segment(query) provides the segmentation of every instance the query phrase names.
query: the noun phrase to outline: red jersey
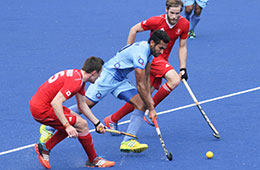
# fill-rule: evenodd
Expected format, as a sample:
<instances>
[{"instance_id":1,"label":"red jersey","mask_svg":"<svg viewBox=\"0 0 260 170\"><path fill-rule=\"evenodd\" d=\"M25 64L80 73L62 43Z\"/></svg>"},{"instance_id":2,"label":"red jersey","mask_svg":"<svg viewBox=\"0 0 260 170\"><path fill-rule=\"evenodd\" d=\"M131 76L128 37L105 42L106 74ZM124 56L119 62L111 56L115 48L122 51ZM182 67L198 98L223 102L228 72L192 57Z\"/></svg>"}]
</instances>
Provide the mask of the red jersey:
<instances>
[{"instance_id":1,"label":"red jersey","mask_svg":"<svg viewBox=\"0 0 260 170\"><path fill-rule=\"evenodd\" d=\"M79 94L85 95L85 83L83 83L83 75L82 71L77 69L72 69L74 70L67 70L61 71L57 73L51 77L44 83L41 85L35 94L30 101L30 105L33 105L39 107L43 109L47 109L51 106L50 104L59 91L61 92L66 99L68 99L75 95L77 93L81 93Z\"/></svg>"},{"instance_id":2,"label":"red jersey","mask_svg":"<svg viewBox=\"0 0 260 170\"><path fill-rule=\"evenodd\" d=\"M159 56L165 58L168 62L168 58L171 52L173 46L178 37L182 38L180 39L185 39L188 37L189 27L189 21L180 15L178 22L173 26L172 26L168 23L166 18L166 14L161 14L163 15L152 17L146 20L141 22L141 25L144 30L151 30L151 34L156 30L163 30L167 33L170 38L170 42L169 42L167 47L164 51L164 52Z\"/></svg>"}]
</instances>

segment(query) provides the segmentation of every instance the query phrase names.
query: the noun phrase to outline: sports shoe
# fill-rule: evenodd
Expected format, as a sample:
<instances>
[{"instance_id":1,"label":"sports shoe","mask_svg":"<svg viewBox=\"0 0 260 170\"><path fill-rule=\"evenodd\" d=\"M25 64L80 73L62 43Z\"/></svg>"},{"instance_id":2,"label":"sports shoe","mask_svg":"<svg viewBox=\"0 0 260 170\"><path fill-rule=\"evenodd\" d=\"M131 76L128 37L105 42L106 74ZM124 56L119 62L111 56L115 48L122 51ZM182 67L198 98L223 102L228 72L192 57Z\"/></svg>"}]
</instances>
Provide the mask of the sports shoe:
<instances>
[{"instance_id":1,"label":"sports shoe","mask_svg":"<svg viewBox=\"0 0 260 170\"><path fill-rule=\"evenodd\" d=\"M38 154L38 158L43 167L47 169L50 169L51 167L49 163L49 151L45 148L44 144L38 143L37 145L36 143L34 147L37 154Z\"/></svg>"},{"instance_id":2,"label":"sports shoe","mask_svg":"<svg viewBox=\"0 0 260 170\"><path fill-rule=\"evenodd\" d=\"M45 143L50 139L53 134L53 132L46 129L46 124L45 126L44 124L40 126L40 132L41 136L39 140L40 143Z\"/></svg>"},{"instance_id":3,"label":"sports shoe","mask_svg":"<svg viewBox=\"0 0 260 170\"><path fill-rule=\"evenodd\" d=\"M121 142L120 150L121 152L125 152L129 153L130 152L139 153L145 151L148 147L148 145L146 144L141 144L137 141L133 139L123 142Z\"/></svg>"},{"instance_id":4,"label":"sports shoe","mask_svg":"<svg viewBox=\"0 0 260 170\"><path fill-rule=\"evenodd\" d=\"M109 116L105 118L104 121L104 122L106 126L107 127L112 130L118 130L118 124L116 123L111 122L110 117L111 116ZM122 134L110 133L112 136L119 136Z\"/></svg>"},{"instance_id":5,"label":"sports shoe","mask_svg":"<svg viewBox=\"0 0 260 170\"><path fill-rule=\"evenodd\" d=\"M195 39L196 37L195 32L192 30L188 32L189 38L191 39Z\"/></svg>"},{"instance_id":6,"label":"sports shoe","mask_svg":"<svg viewBox=\"0 0 260 170\"><path fill-rule=\"evenodd\" d=\"M115 162L106 160L104 158L100 157L96 157L93 162L89 162L89 159L86 163L86 166L89 167L97 167L101 168L106 167L111 167L115 165Z\"/></svg>"}]
</instances>

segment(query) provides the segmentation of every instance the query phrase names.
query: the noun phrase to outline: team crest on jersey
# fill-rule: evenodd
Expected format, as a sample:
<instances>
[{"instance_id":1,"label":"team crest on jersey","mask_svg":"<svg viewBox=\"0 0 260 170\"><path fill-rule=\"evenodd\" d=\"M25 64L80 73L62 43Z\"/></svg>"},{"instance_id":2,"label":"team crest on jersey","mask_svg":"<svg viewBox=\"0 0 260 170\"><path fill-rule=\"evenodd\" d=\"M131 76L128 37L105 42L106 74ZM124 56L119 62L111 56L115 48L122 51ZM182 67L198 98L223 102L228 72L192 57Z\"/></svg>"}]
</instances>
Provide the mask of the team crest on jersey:
<instances>
[{"instance_id":1,"label":"team crest on jersey","mask_svg":"<svg viewBox=\"0 0 260 170\"><path fill-rule=\"evenodd\" d=\"M179 27L176 31L176 33L178 36L181 32L181 29Z\"/></svg>"},{"instance_id":2,"label":"team crest on jersey","mask_svg":"<svg viewBox=\"0 0 260 170\"><path fill-rule=\"evenodd\" d=\"M102 94L98 91L96 95L96 96L99 100L102 96Z\"/></svg>"},{"instance_id":3,"label":"team crest on jersey","mask_svg":"<svg viewBox=\"0 0 260 170\"><path fill-rule=\"evenodd\" d=\"M65 92L68 97L72 94L71 93L69 90L65 90L67 91Z\"/></svg>"},{"instance_id":4,"label":"team crest on jersey","mask_svg":"<svg viewBox=\"0 0 260 170\"><path fill-rule=\"evenodd\" d=\"M139 56L138 62L142 65L144 65L144 60Z\"/></svg>"},{"instance_id":5,"label":"team crest on jersey","mask_svg":"<svg viewBox=\"0 0 260 170\"><path fill-rule=\"evenodd\" d=\"M116 69L120 67L120 63L119 62L114 64L114 68L116 68Z\"/></svg>"}]
</instances>

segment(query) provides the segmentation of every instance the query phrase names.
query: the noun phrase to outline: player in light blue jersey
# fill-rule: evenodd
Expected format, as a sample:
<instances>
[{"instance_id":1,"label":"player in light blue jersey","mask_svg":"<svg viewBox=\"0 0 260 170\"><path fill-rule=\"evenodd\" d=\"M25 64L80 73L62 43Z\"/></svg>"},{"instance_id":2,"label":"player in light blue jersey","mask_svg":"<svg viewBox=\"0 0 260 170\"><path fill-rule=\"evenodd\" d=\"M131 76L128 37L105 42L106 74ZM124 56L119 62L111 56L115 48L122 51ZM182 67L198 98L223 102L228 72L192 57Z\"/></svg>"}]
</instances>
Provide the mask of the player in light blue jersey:
<instances>
[{"instance_id":1,"label":"player in light blue jersey","mask_svg":"<svg viewBox=\"0 0 260 170\"><path fill-rule=\"evenodd\" d=\"M104 97L109 93L111 93L116 97L120 99L124 100L134 105L135 109L132 114L130 119L130 123L126 132L136 135L140 128L143 122L144 112L146 109L149 110L149 117L152 119L157 118L157 114L154 108L154 103L151 95L150 88L150 71L151 63L153 56L156 57L163 53L164 49L166 49L168 44L170 40L166 32L160 30L156 30L150 37L148 41L143 41L134 43L126 46L116 53L116 55L103 65L103 70L100 77L94 83L89 86L85 94L87 98L86 102L90 108L96 104ZM141 144L137 141L130 137L125 136L121 144L120 149L123 152L133 152L137 153L142 152L148 148L148 144ZM136 87L129 82L127 75L134 70L136 81ZM76 105L69 108L73 111L79 113L79 111ZM48 126L47 129L48 132Z\"/></svg>"},{"instance_id":2,"label":"player in light blue jersey","mask_svg":"<svg viewBox=\"0 0 260 170\"><path fill-rule=\"evenodd\" d=\"M196 37L194 30L196 26L199 22L200 21L200 17L202 9L206 7L208 2L208 0L183 0L184 6L185 6L185 10L184 14L186 19L190 21L190 27L189 34L189 38L195 39ZM192 16L190 18L190 16L192 13L192 11L194 11Z\"/></svg>"},{"instance_id":3,"label":"player in light blue jersey","mask_svg":"<svg viewBox=\"0 0 260 170\"><path fill-rule=\"evenodd\" d=\"M130 119L130 123L126 132L136 135L141 126L143 122L144 112L147 108L149 110L150 118L156 118L157 114L154 108L154 103L151 95L150 88L150 80L149 76L151 63L153 56L156 57L163 53L163 50L166 49L169 42L169 38L167 34L163 31L157 29L151 36L148 42L144 41L139 42L128 45L121 49L114 57L104 64L104 68L102 72L100 77L94 84L90 85L86 92L86 96L89 100L87 105L93 105L100 101L101 99L109 93L111 93L116 97L120 99L124 100L134 105L135 109L132 114ZM133 152L138 153L143 151L148 148L148 144L141 144L132 138L127 136L125 136L121 144L120 149L123 152ZM127 76L131 71L135 71L136 83L136 87L131 84L127 78Z\"/></svg>"}]
</instances>

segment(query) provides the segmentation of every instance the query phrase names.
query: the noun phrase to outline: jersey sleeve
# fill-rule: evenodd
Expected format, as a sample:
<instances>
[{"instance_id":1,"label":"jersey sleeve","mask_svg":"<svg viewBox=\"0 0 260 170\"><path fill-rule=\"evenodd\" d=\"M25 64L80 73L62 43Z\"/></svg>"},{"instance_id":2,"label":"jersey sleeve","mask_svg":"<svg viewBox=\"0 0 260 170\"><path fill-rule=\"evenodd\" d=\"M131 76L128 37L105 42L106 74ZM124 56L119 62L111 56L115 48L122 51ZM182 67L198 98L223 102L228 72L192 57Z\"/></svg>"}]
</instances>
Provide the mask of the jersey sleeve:
<instances>
[{"instance_id":1,"label":"jersey sleeve","mask_svg":"<svg viewBox=\"0 0 260 170\"><path fill-rule=\"evenodd\" d=\"M148 59L148 62L151 63L154 57L152 56L154 55L150 55Z\"/></svg>"},{"instance_id":2,"label":"jersey sleeve","mask_svg":"<svg viewBox=\"0 0 260 170\"><path fill-rule=\"evenodd\" d=\"M187 39L188 38L189 26L189 22L188 21L184 23L183 26L183 31L181 35L180 36L181 39Z\"/></svg>"},{"instance_id":3,"label":"jersey sleeve","mask_svg":"<svg viewBox=\"0 0 260 170\"><path fill-rule=\"evenodd\" d=\"M145 31L148 30L154 30L159 23L158 16L153 16L155 17L152 17L148 19L141 22L141 26Z\"/></svg>"},{"instance_id":4,"label":"jersey sleeve","mask_svg":"<svg viewBox=\"0 0 260 170\"><path fill-rule=\"evenodd\" d=\"M148 58L147 57L137 53L137 54L134 55L133 60L134 68L138 68L144 70L146 65L148 61L147 62Z\"/></svg>"}]
</instances>

